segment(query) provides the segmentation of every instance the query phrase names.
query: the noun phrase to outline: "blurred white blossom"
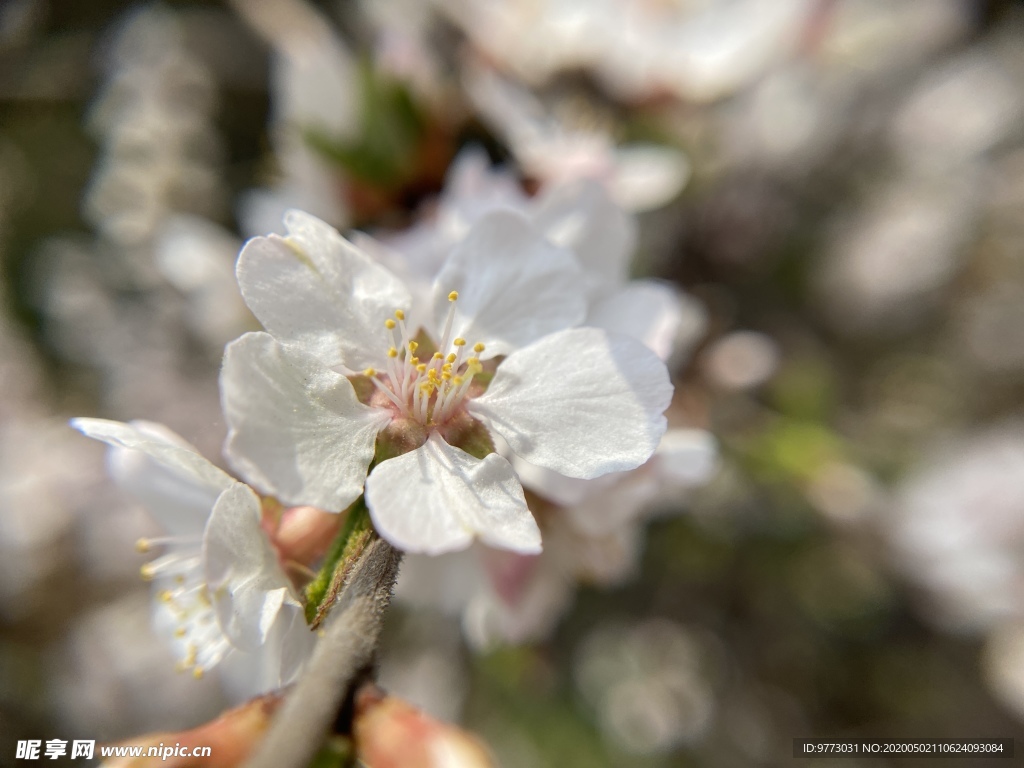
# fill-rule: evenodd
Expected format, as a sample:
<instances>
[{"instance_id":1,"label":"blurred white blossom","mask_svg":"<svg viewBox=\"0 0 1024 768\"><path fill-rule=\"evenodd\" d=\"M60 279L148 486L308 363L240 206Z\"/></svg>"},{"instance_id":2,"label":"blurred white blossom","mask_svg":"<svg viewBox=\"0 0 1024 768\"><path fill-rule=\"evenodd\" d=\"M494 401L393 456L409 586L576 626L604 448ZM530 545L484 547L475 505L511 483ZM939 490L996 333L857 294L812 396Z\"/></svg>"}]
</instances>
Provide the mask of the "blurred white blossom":
<instances>
[{"instance_id":1,"label":"blurred white blossom","mask_svg":"<svg viewBox=\"0 0 1024 768\"><path fill-rule=\"evenodd\" d=\"M590 705L596 710L603 735L623 750L635 754L662 754L680 746L699 742L713 722L716 708L715 694L705 669L709 654L701 637L668 620L651 619L631 627L612 625L597 628L579 649L574 669L576 684Z\"/></svg>"},{"instance_id":2,"label":"blurred white blossom","mask_svg":"<svg viewBox=\"0 0 1024 768\"><path fill-rule=\"evenodd\" d=\"M884 520L898 568L923 587L927 616L942 625L960 631L981 631L1000 621L1024 616L1024 571L1019 560L1024 542L1024 430L1019 422L1007 422L983 432L953 437L944 450L934 453L900 485L893 510Z\"/></svg>"}]
</instances>

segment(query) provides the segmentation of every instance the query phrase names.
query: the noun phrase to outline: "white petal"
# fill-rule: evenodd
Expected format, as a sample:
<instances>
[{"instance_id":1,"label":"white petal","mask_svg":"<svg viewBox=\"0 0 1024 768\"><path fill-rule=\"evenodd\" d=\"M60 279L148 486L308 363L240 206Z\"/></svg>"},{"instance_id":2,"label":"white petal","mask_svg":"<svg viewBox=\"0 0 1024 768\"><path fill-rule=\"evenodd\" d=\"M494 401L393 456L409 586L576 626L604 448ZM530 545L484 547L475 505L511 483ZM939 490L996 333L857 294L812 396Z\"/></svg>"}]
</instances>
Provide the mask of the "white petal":
<instances>
[{"instance_id":1,"label":"white petal","mask_svg":"<svg viewBox=\"0 0 1024 768\"><path fill-rule=\"evenodd\" d=\"M601 493L588 497L584 503L564 509L566 523L574 530L585 537L596 538L614 536L627 526L639 519L645 509L658 495L660 484L657 477L643 469L631 472L613 475L616 481Z\"/></svg>"},{"instance_id":2,"label":"white petal","mask_svg":"<svg viewBox=\"0 0 1024 768\"><path fill-rule=\"evenodd\" d=\"M636 221L614 203L601 185L592 180L581 180L576 182L556 186L544 191L536 202L531 220L553 242L571 249L588 275L601 283L617 286L627 281L631 257L636 243Z\"/></svg>"},{"instance_id":3,"label":"white petal","mask_svg":"<svg viewBox=\"0 0 1024 768\"><path fill-rule=\"evenodd\" d=\"M690 163L682 153L668 147L650 144L634 144L621 147L616 150L615 171L608 184L609 191L618 204L631 211L643 211L660 207L677 196L685 186L690 176Z\"/></svg>"},{"instance_id":4,"label":"white petal","mask_svg":"<svg viewBox=\"0 0 1024 768\"><path fill-rule=\"evenodd\" d=\"M449 309L448 294L455 289L459 294L455 315L454 334L465 338L469 343L484 342L488 346L481 358L506 354L549 333L578 324L586 314L581 270L570 252L549 242L520 215L508 210L488 213L475 224L465 238L457 245L436 279L434 300L435 320L442 328Z\"/></svg>"},{"instance_id":5,"label":"white petal","mask_svg":"<svg viewBox=\"0 0 1024 768\"><path fill-rule=\"evenodd\" d=\"M485 394L467 404L468 409L504 438L516 454L530 462L567 476L587 479L637 467L651 456L667 426L663 413L669 404L673 389L664 364L653 352L629 337L592 328L578 328L551 335L503 360Z\"/></svg>"},{"instance_id":6,"label":"white petal","mask_svg":"<svg viewBox=\"0 0 1024 768\"><path fill-rule=\"evenodd\" d=\"M464 612L462 624L467 640L476 650L487 650L499 645L518 645L547 638L571 602L576 589L575 582L555 557L545 555L540 558L518 601L511 603L502 599L490 584L482 585Z\"/></svg>"},{"instance_id":7,"label":"white petal","mask_svg":"<svg viewBox=\"0 0 1024 768\"><path fill-rule=\"evenodd\" d=\"M435 432L421 448L378 464L366 482L366 499L374 524L380 534L397 547L409 552L436 554L464 549L477 537L491 546L527 553L539 552L541 548L539 529L527 507L521 486L508 461L494 453L481 460L449 445Z\"/></svg>"},{"instance_id":8,"label":"white petal","mask_svg":"<svg viewBox=\"0 0 1024 768\"><path fill-rule=\"evenodd\" d=\"M343 238L336 230L313 216L297 211L290 211L284 220L290 234L285 239L275 235L251 239L244 247L238 261L237 276L246 303L268 331L282 341L298 347L321 360L327 366L344 365L353 370L379 365L389 346L384 323L398 309L407 310L411 301L409 293L399 279Z\"/></svg>"},{"instance_id":9,"label":"white petal","mask_svg":"<svg viewBox=\"0 0 1024 768\"><path fill-rule=\"evenodd\" d=\"M271 72L271 88L275 122L286 129L314 129L331 138L349 137L357 130L360 111L359 77L355 58L342 39L336 35L328 22L310 9L306 15L306 6L298 6L305 17L296 27L301 27L301 32L294 35L295 30L268 30L275 38L277 44Z\"/></svg>"},{"instance_id":10,"label":"white petal","mask_svg":"<svg viewBox=\"0 0 1024 768\"><path fill-rule=\"evenodd\" d=\"M295 680L315 646L316 634L310 630L303 617L301 607L286 603L280 611L263 644L255 652L245 652L238 649L227 655L218 667L218 681L231 702L245 701L255 696L282 688Z\"/></svg>"},{"instance_id":11,"label":"white petal","mask_svg":"<svg viewBox=\"0 0 1024 768\"><path fill-rule=\"evenodd\" d=\"M281 635L280 645L275 654L280 658L278 678L276 687L280 688L294 682L298 677L316 645L317 635L311 631L306 622L301 606L286 604L278 616L277 626L279 626Z\"/></svg>"},{"instance_id":12,"label":"white petal","mask_svg":"<svg viewBox=\"0 0 1024 768\"><path fill-rule=\"evenodd\" d=\"M289 583L278 563L277 557L260 524L261 514L259 499L251 489L240 483L236 483L219 497L213 509L203 540L203 561L205 576L221 628L233 644L246 651L253 651L262 645L285 601L298 605L297 601L290 593Z\"/></svg>"},{"instance_id":13,"label":"white petal","mask_svg":"<svg viewBox=\"0 0 1024 768\"><path fill-rule=\"evenodd\" d=\"M225 454L240 474L259 489L291 505L306 504L330 511L341 511L359 496L373 452L377 433L389 420L387 412L360 404L350 382L344 376L318 366L315 361L295 350L288 350L266 333L249 333L227 346L220 380L223 405L229 430Z\"/></svg>"},{"instance_id":14,"label":"white petal","mask_svg":"<svg viewBox=\"0 0 1024 768\"><path fill-rule=\"evenodd\" d=\"M665 433L655 455L654 466L659 477L678 485L687 486L699 485L709 480L718 468L718 453L716 440L708 431L697 429L671 429Z\"/></svg>"},{"instance_id":15,"label":"white petal","mask_svg":"<svg viewBox=\"0 0 1024 768\"><path fill-rule=\"evenodd\" d=\"M670 285L652 280L636 280L628 283L619 290L598 301L591 309L587 319L587 325L626 334L642 342L662 359L667 360L677 346L677 340L689 343L697 330L702 331L705 314L702 307L695 301L683 296ZM685 331L688 338L680 339L681 331Z\"/></svg>"},{"instance_id":16,"label":"white petal","mask_svg":"<svg viewBox=\"0 0 1024 768\"><path fill-rule=\"evenodd\" d=\"M100 419L76 418L70 424L87 436L106 442L113 448L107 456L110 473L118 485L139 498L167 531L174 535L196 536L201 533L217 496L235 481L200 455L196 449L163 425L142 421L134 421L128 424Z\"/></svg>"}]
</instances>

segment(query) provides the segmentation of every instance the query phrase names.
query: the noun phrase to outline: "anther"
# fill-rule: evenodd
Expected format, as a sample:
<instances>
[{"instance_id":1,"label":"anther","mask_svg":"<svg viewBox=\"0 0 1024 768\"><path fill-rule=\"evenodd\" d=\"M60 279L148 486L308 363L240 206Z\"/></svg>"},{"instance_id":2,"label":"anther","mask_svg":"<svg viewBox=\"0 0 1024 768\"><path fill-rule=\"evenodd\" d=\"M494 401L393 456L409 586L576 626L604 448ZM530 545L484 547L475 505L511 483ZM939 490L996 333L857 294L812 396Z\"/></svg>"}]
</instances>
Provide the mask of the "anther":
<instances>
[{"instance_id":1,"label":"anther","mask_svg":"<svg viewBox=\"0 0 1024 768\"><path fill-rule=\"evenodd\" d=\"M150 541L143 538L141 538L136 541L135 546L136 551L140 553L147 553L151 550L152 546Z\"/></svg>"},{"instance_id":2,"label":"anther","mask_svg":"<svg viewBox=\"0 0 1024 768\"><path fill-rule=\"evenodd\" d=\"M141 566L140 571L141 578L146 581L151 581L154 579L155 575L152 568L151 568L148 563Z\"/></svg>"},{"instance_id":3,"label":"anther","mask_svg":"<svg viewBox=\"0 0 1024 768\"><path fill-rule=\"evenodd\" d=\"M192 673L194 678L197 680L202 679L204 672L203 668L198 666L194 668Z\"/></svg>"},{"instance_id":4,"label":"anther","mask_svg":"<svg viewBox=\"0 0 1024 768\"><path fill-rule=\"evenodd\" d=\"M410 353L415 353L418 348L419 344L415 341L409 341L407 345Z\"/></svg>"},{"instance_id":5,"label":"anther","mask_svg":"<svg viewBox=\"0 0 1024 768\"><path fill-rule=\"evenodd\" d=\"M481 342L477 342L473 348L474 352L478 354L482 352L486 349L485 344Z\"/></svg>"},{"instance_id":6,"label":"anther","mask_svg":"<svg viewBox=\"0 0 1024 768\"><path fill-rule=\"evenodd\" d=\"M397 319L401 321L405 321L405 314L403 310L399 309L397 309L394 314Z\"/></svg>"},{"instance_id":7,"label":"anther","mask_svg":"<svg viewBox=\"0 0 1024 768\"><path fill-rule=\"evenodd\" d=\"M465 346L466 342L466 340L460 337L459 337L454 340L453 344L458 347Z\"/></svg>"},{"instance_id":8,"label":"anther","mask_svg":"<svg viewBox=\"0 0 1024 768\"><path fill-rule=\"evenodd\" d=\"M385 320L385 327L389 330L393 330L396 326L396 322L392 319L389 318Z\"/></svg>"},{"instance_id":9,"label":"anther","mask_svg":"<svg viewBox=\"0 0 1024 768\"><path fill-rule=\"evenodd\" d=\"M440 352L435 352L432 357L433 360L438 360L442 358L443 354Z\"/></svg>"},{"instance_id":10,"label":"anther","mask_svg":"<svg viewBox=\"0 0 1024 768\"><path fill-rule=\"evenodd\" d=\"M390 347L387 354L389 358L396 358L398 355L398 350L394 347Z\"/></svg>"},{"instance_id":11,"label":"anther","mask_svg":"<svg viewBox=\"0 0 1024 768\"><path fill-rule=\"evenodd\" d=\"M449 353L446 358L447 363L452 364L450 363L454 363L457 357L455 353Z\"/></svg>"},{"instance_id":12,"label":"anther","mask_svg":"<svg viewBox=\"0 0 1024 768\"><path fill-rule=\"evenodd\" d=\"M450 302L454 302L458 300L459 295L457 291L453 291L449 293L448 298Z\"/></svg>"},{"instance_id":13,"label":"anther","mask_svg":"<svg viewBox=\"0 0 1024 768\"><path fill-rule=\"evenodd\" d=\"M374 377L376 374L375 368L369 367L363 371L363 375L370 377Z\"/></svg>"},{"instance_id":14,"label":"anther","mask_svg":"<svg viewBox=\"0 0 1024 768\"><path fill-rule=\"evenodd\" d=\"M426 370L426 364L421 363L416 365L416 368L417 372L422 373Z\"/></svg>"}]
</instances>

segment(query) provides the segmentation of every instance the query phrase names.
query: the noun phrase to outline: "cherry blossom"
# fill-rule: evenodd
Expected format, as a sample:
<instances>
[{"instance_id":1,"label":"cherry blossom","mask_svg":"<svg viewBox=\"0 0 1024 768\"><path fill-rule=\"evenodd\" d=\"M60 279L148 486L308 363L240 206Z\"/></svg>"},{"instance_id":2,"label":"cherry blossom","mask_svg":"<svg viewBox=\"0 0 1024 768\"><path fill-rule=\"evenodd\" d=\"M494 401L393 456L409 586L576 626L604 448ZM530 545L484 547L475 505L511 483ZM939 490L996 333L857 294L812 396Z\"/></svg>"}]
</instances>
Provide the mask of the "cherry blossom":
<instances>
[{"instance_id":1,"label":"cherry blossom","mask_svg":"<svg viewBox=\"0 0 1024 768\"><path fill-rule=\"evenodd\" d=\"M587 301L574 254L542 237L518 213L497 210L480 218L453 249L435 278L432 321L417 329L406 322L412 294L399 278L318 219L294 210L285 219L289 235L255 238L242 250L237 271L244 298L269 333L250 333L228 346L220 382L229 432L226 453L235 468L256 487L286 502L340 512L364 493L373 522L383 536L402 549L433 554L466 548L476 537L489 545L525 553L540 551L540 534L511 463L493 450L492 434L498 434L518 457L573 478L590 478L639 466L652 454L667 425L663 414L673 392L664 363L645 346L626 335L576 325L586 318Z\"/></svg>"},{"instance_id":2,"label":"cherry blossom","mask_svg":"<svg viewBox=\"0 0 1024 768\"><path fill-rule=\"evenodd\" d=\"M161 424L141 421L127 423L80 417L71 424L87 436L109 443L108 465L117 483L142 501L168 535L138 541L139 552L159 550L161 554L142 567L142 577L154 583L154 626L168 638L179 657L179 668L200 677L230 656L234 672L247 675L246 694L270 690L295 678L315 639L306 626L300 603L260 525L260 500L254 492L203 458L191 445Z\"/></svg>"}]
</instances>

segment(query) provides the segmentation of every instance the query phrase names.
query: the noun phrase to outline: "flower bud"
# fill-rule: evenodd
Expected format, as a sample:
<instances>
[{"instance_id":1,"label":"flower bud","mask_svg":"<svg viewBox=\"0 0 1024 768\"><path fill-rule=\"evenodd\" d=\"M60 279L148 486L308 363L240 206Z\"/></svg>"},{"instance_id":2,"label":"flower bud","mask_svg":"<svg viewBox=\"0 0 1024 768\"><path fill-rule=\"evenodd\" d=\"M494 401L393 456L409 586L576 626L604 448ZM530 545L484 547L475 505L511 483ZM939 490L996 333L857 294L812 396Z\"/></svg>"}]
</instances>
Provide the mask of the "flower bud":
<instances>
[{"instance_id":1,"label":"flower bud","mask_svg":"<svg viewBox=\"0 0 1024 768\"><path fill-rule=\"evenodd\" d=\"M224 713L214 720L187 731L155 733L127 740L123 745L142 746L143 757L111 757L102 763L102 768L234 768L245 762L262 740L277 708L284 699L281 694L268 694ZM195 747L209 747L209 756L191 756ZM151 747L160 753L154 756L147 755Z\"/></svg>"},{"instance_id":2,"label":"flower bud","mask_svg":"<svg viewBox=\"0 0 1024 768\"><path fill-rule=\"evenodd\" d=\"M356 697L353 729L357 757L362 763L373 768L491 768L497 765L486 748L476 737L457 727L431 718L400 699L386 695L373 685L361 688Z\"/></svg>"},{"instance_id":3,"label":"flower bud","mask_svg":"<svg viewBox=\"0 0 1024 768\"><path fill-rule=\"evenodd\" d=\"M276 529L270 536L282 563L297 563L309 566L325 554L340 527L342 516L335 513L326 512L309 506L287 508L282 514Z\"/></svg>"}]
</instances>

